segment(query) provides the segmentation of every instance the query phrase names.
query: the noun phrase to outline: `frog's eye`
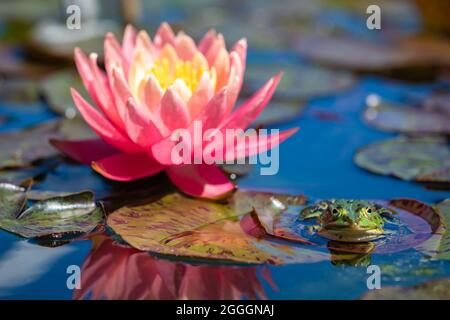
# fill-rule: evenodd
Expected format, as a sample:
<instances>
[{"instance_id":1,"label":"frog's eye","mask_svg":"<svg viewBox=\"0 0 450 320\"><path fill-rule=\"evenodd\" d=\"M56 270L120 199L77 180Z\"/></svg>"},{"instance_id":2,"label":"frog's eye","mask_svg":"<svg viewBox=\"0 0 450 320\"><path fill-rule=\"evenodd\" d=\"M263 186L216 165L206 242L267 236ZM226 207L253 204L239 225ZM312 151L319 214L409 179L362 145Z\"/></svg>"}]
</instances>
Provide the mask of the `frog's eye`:
<instances>
[{"instance_id":1,"label":"frog's eye","mask_svg":"<svg viewBox=\"0 0 450 320\"><path fill-rule=\"evenodd\" d=\"M368 208L367 211L369 214L372 213L372 209L370 208Z\"/></svg>"},{"instance_id":2,"label":"frog's eye","mask_svg":"<svg viewBox=\"0 0 450 320\"><path fill-rule=\"evenodd\" d=\"M328 208L328 204L326 202L323 202L319 203L318 207L323 210L327 209Z\"/></svg>"},{"instance_id":3,"label":"frog's eye","mask_svg":"<svg viewBox=\"0 0 450 320\"><path fill-rule=\"evenodd\" d=\"M333 214L337 214L338 212L338 211L335 207L332 211Z\"/></svg>"}]
</instances>

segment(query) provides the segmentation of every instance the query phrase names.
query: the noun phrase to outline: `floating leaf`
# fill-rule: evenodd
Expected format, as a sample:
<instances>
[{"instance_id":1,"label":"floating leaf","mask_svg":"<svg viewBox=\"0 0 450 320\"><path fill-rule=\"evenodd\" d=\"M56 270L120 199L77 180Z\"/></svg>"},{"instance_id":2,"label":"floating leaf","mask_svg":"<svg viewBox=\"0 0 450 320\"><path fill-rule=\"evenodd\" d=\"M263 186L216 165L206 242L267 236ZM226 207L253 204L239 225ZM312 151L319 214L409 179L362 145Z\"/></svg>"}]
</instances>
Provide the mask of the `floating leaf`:
<instances>
[{"instance_id":1,"label":"floating leaf","mask_svg":"<svg viewBox=\"0 0 450 320\"><path fill-rule=\"evenodd\" d=\"M450 116L449 114L428 110L421 108L382 103L375 106L369 106L365 111L364 118L367 123L383 130L390 131L408 133L417 133L434 134L439 133L446 134L450 134Z\"/></svg>"},{"instance_id":2,"label":"floating leaf","mask_svg":"<svg viewBox=\"0 0 450 320\"><path fill-rule=\"evenodd\" d=\"M418 138L398 137L393 139L389 139L366 146L358 151L354 159L357 165L372 172L385 175L392 175L405 180L410 180L436 182L450 182L450 150L445 139L441 139L436 137L422 137Z\"/></svg>"},{"instance_id":3,"label":"floating leaf","mask_svg":"<svg viewBox=\"0 0 450 320\"><path fill-rule=\"evenodd\" d=\"M437 247L437 255L434 257L437 259L450 260L450 199L447 199L435 205L436 210L438 211L442 220L442 223L437 230L436 233L441 235L441 238L439 238L439 242L436 247Z\"/></svg>"},{"instance_id":4,"label":"floating leaf","mask_svg":"<svg viewBox=\"0 0 450 320\"><path fill-rule=\"evenodd\" d=\"M377 253L396 252L416 247L423 245L427 250L426 254L433 250L430 246L433 242L429 242L427 247L424 242L428 242L433 237L433 233L437 233L441 223L439 215L433 208L417 200L405 199L396 199L388 202L382 201L375 201L384 207L393 209L398 213L396 217L401 222L402 226L393 232L391 232L381 239L370 243L352 244L330 241L311 233L308 229L312 226L311 222L299 219L300 211L305 207L293 207L286 210L267 210L268 206L255 207L255 215L267 233L279 238L302 243L306 243L328 248L332 252L345 252L350 253L365 254L373 252Z\"/></svg>"},{"instance_id":5,"label":"floating leaf","mask_svg":"<svg viewBox=\"0 0 450 320\"><path fill-rule=\"evenodd\" d=\"M102 210L95 205L94 196L91 192L83 192L62 197L57 197L37 202L32 205L23 211L21 210L24 206L26 201L26 189L9 184L0 184L0 228L27 238L31 238L49 236L58 236L76 233L85 233L90 232L96 228L103 218Z\"/></svg>"},{"instance_id":6,"label":"floating leaf","mask_svg":"<svg viewBox=\"0 0 450 320\"><path fill-rule=\"evenodd\" d=\"M31 180L43 175L53 168L54 168L60 163L59 159L53 158L46 160L42 161L33 166L17 169L8 169L0 170L0 182L8 182L14 184L19 185L28 180Z\"/></svg>"},{"instance_id":7,"label":"floating leaf","mask_svg":"<svg viewBox=\"0 0 450 320\"><path fill-rule=\"evenodd\" d=\"M41 86L41 90L49 105L52 110L70 119L74 118L79 115L79 113L73 102L70 92L70 88L73 87L85 97L88 96L79 76L76 72L69 70L65 70L53 74L43 80Z\"/></svg>"},{"instance_id":8,"label":"floating leaf","mask_svg":"<svg viewBox=\"0 0 450 320\"><path fill-rule=\"evenodd\" d=\"M450 45L446 40L427 37L408 38L398 39L393 42L384 43L376 42L370 42L365 39L343 36L330 35L326 36L308 36L299 38L297 47L300 53L305 57L326 66L361 72L379 73L394 76L411 79L428 79L433 78L438 67L447 67L450 65L449 52Z\"/></svg>"},{"instance_id":9,"label":"floating leaf","mask_svg":"<svg viewBox=\"0 0 450 320\"><path fill-rule=\"evenodd\" d=\"M0 147L2 151L0 158L0 167L15 167L26 166L39 159L52 157L57 155L57 151L50 145L46 141L57 134L58 126L58 122L49 123L33 127L33 128L17 132L2 134L0 138Z\"/></svg>"},{"instance_id":10,"label":"floating leaf","mask_svg":"<svg viewBox=\"0 0 450 320\"><path fill-rule=\"evenodd\" d=\"M263 127L272 126L286 122L295 120L301 113L305 105L297 101L289 103L287 102L278 102L274 101L269 104L262 112L254 122L253 120L252 126L257 127Z\"/></svg>"},{"instance_id":11,"label":"floating leaf","mask_svg":"<svg viewBox=\"0 0 450 320\"><path fill-rule=\"evenodd\" d=\"M2 152L0 155L0 168L11 167L21 167L28 166L38 160L53 157L59 154L57 150L47 142L50 139L61 139L68 138L76 140L92 137L93 133L81 120L63 120L61 121L54 121L38 125L21 131L6 133L0 135L0 148Z\"/></svg>"},{"instance_id":12,"label":"floating leaf","mask_svg":"<svg viewBox=\"0 0 450 320\"><path fill-rule=\"evenodd\" d=\"M301 54L322 64L340 68L361 71L375 71L405 67L410 65L416 63L416 54L403 50L396 50L396 48L385 45L378 45L359 39L347 37L325 36L311 36L309 37L303 37L299 40L298 49Z\"/></svg>"},{"instance_id":13,"label":"floating leaf","mask_svg":"<svg viewBox=\"0 0 450 320\"><path fill-rule=\"evenodd\" d=\"M230 261L255 264L266 263L282 264L287 263L303 263L314 262L329 259L327 254L298 245L289 245L271 241L267 239L253 236L249 233L261 235L251 216L246 213L252 210L253 199L231 204L223 204L188 198L176 193L168 195L157 201L144 205L132 207L124 207L117 210L108 216L107 223L122 239L137 249L161 254L179 256Z\"/></svg>"},{"instance_id":14,"label":"floating leaf","mask_svg":"<svg viewBox=\"0 0 450 320\"><path fill-rule=\"evenodd\" d=\"M244 83L244 93L252 93L259 89L270 77L283 70L283 76L273 98L280 100L294 100L297 107L297 114L301 109L298 100L318 96L328 95L350 87L354 83L355 79L351 74L343 71L332 71L328 69L312 66L306 66L293 63L289 64L249 64L246 70L246 79Z\"/></svg>"},{"instance_id":15,"label":"floating leaf","mask_svg":"<svg viewBox=\"0 0 450 320\"><path fill-rule=\"evenodd\" d=\"M425 110L436 112L450 116L450 93L437 93L439 94L434 94L426 98L423 104Z\"/></svg>"},{"instance_id":16,"label":"floating leaf","mask_svg":"<svg viewBox=\"0 0 450 320\"><path fill-rule=\"evenodd\" d=\"M8 183L0 183L0 215L8 217L16 217L19 212L21 212L26 202L26 188L12 184Z\"/></svg>"},{"instance_id":17,"label":"floating leaf","mask_svg":"<svg viewBox=\"0 0 450 320\"><path fill-rule=\"evenodd\" d=\"M366 300L440 300L446 300L450 299L450 278L445 278L443 279L430 281L409 287L384 287L378 290L372 290L363 295L361 299Z\"/></svg>"}]
</instances>

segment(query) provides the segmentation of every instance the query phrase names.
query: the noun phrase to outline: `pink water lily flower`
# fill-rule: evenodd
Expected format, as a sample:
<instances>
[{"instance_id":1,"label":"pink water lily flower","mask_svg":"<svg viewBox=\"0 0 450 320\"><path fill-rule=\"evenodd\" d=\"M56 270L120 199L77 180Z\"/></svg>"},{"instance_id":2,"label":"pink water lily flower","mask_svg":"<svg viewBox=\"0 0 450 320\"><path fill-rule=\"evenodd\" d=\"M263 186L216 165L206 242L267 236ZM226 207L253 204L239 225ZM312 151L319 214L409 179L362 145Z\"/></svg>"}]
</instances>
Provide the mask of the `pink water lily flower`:
<instances>
[{"instance_id":1,"label":"pink water lily flower","mask_svg":"<svg viewBox=\"0 0 450 320\"><path fill-rule=\"evenodd\" d=\"M176 164L172 161L171 152L175 143L171 137L173 131L182 128L193 130L193 121L201 121L204 130L213 129L223 132L227 129L246 129L261 112L273 95L281 75L274 76L257 92L240 106L233 110L242 85L246 61L246 39L239 40L228 52L223 36L212 30L206 33L197 46L192 38L180 31L176 36L168 24L162 23L152 41L146 31L137 31L131 26L126 27L122 43L118 42L113 34L107 33L104 43L104 54L105 72L98 67L96 52L86 56L79 48L75 49L75 62L84 85L97 108L88 103L75 89L71 89L73 100L84 119L100 139L80 141L52 141L53 145L71 158L90 165L104 177L119 181L131 181L156 174L164 170L173 183L183 192L196 197L217 198L234 189L234 185L216 164ZM234 147L244 152L245 156L251 156L273 147L294 133L297 129L283 131L277 136L259 140L257 145L244 146L236 143Z\"/></svg>"}]
</instances>

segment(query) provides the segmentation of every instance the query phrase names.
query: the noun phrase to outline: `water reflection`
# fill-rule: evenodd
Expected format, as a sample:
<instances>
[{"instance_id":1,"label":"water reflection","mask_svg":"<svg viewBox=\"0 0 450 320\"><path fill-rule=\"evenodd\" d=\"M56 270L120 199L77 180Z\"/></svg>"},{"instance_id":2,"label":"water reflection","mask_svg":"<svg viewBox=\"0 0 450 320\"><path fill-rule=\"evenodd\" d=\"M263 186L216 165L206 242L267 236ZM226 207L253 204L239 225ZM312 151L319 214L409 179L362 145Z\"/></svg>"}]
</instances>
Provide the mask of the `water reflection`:
<instances>
[{"instance_id":1,"label":"water reflection","mask_svg":"<svg viewBox=\"0 0 450 320\"><path fill-rule=\"evenodd\" d=\"M249 267L214 265L195 265L159 259L132 248L121 246L107 236L100 235L93 238L93 247L82 266L81 277L81 289L75 291L73 299L243 299L266 299L263 283L264 282L275 288L268 269L254 266Z\"/></svg>"}]
</instances>

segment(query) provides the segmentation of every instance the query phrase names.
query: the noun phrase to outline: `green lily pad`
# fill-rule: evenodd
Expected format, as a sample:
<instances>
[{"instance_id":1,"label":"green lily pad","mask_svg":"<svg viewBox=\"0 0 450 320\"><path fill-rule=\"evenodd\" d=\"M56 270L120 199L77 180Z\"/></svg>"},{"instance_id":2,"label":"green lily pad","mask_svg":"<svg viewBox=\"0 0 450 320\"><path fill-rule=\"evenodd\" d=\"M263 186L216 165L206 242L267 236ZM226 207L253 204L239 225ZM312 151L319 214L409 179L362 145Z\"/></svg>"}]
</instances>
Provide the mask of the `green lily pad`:
<instances>
[{"instance_id":1,"label":"green lily pad","mask_svg":"<svg viewBox=\"0 0 450 320\"><path fill-rule=\"evenodd\" d=\"M218 260L255 264L270 263L276 264L295 263L306 263L327 260L329 255L319 250L312 250L302 245L275 242L265 237L263 230L256 224L250 212L254 206L254 194L243 195L238 192L239 201L223 204L188 198L177 193L170 194L155 202L133 207L122 207L108 216L107 225L126 242L137 249L165 255ZM262 194L262 199L271 199Z\"/></svg>"},{"instance_id":2,"label":"green lily pad","mask_svg":"<svg viewBox=\"0 0 450 320\"><path fill-rule=\"evenodd\" d=\"M298 99L306 99L311 97L327 95L346 89L353 85L355 80L354 76L349 73L342 71L334 71L314 66L307 66L296 64L251 64L247 66L243 90L243 93L251 94L257 90L271 77L281 71L284 71L283 76L277 89L274 95L274 99L279 100L295 100L296 105L299 105ZM300 106L296 109L301 110Z\"/></svg>"},{"instance_id":3,"label":"green lily pad","mask_svg":"<svg viewBox=\"0 0 450 320\"><path fill-rule=\"evenodd\" d=\"M103 215L102 211L96 204L94 200L94 195L90 192L82 192L61 197L56 197L36 202L24 210L22 210L26 205L27 196L25 188L5 183L0 184L0 228L27 238L32 238L48 236L53 236L60 237L64 235L92 232L103 219Z\"/></svg>"},{"instance_id":4,"label":"green lily pad","mask_svg":"<svg viewBox=\"0 0 450 320\"><path fill-rule=\"evenodd\" d=\"M369 106L365 111L364 118L367 123L375 127L383 130L406 133L443 134L450 134L450 115L446 113L442 113L438 111L428 110L421 108L383 103L373 106Z\"/></svg>"},{"instance_id":5,"label":"green lily pad","mask_svg":"<svg viewBox=\"0 0 450 320\"><path fill-rule=\"evenodd\" d=\"M445 139L434 137L422 137L418 138L406 137L397 137L372 144L360 149L355 156L354 160L357 165L372 172L385 175L391 175L406 180L412 180L428 182L450 182L450 149Z\"/></svg>"},{"instance_id":6,"label":"green lily pad","mask_svg":"<svg viewBox=\"0 0 450 320\"><path fill-rule=\"evenodd\" d=\"M360 298L364 300L431 300L446 300L450 299L450 278L445 278L443 279L430 281L409 287L396 287L392 286L370 291Z\"/></svg>"}]
</instances>

